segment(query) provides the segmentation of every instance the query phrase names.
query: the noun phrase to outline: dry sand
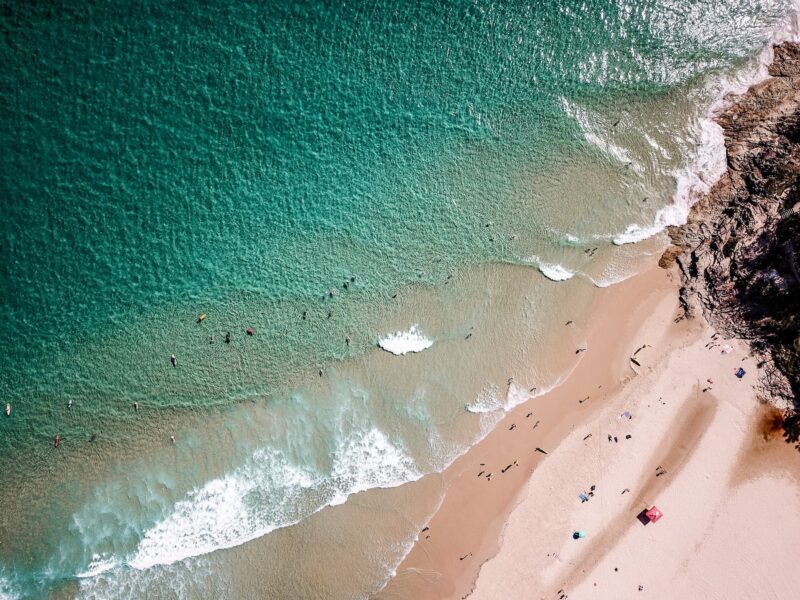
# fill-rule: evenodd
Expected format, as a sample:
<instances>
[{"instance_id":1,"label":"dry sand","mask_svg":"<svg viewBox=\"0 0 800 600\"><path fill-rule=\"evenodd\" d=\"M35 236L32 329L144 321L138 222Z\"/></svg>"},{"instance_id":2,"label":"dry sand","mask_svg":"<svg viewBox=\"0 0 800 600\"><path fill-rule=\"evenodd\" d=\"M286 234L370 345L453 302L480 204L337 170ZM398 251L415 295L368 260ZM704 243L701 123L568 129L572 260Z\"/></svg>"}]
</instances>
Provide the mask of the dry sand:
<instances>
[{"instance_id":1,"label":"dry sand","mask_svg":"<svg viewBox=\"0 0 800 600\"><path fill-rule=\"evenodd\" d=\"M709 348L713 332L702 320L677 322L677 285L664 270L651 269L601 294L591 314L603 316L591 327L582 361L561 387L514 409L490 434L441 474L444 501L379 598L554 598L795 598L800 587L800 570L793 567L800 553L800 455L768 426L773 416L753 392L758 372L743 343L720 340ZM666 515L658 523L642 524L636 516L653 503ZM587 503L578 498L593 485L597 488ZM740 365L748 371L741 381L733 373ZM724 356L719 348L728 342L735 350ZM570 535L579 529L588 537L575 541ZM636 351L638 366L628 360ZM657 477L658 466L667 472ZM619 417L626 410L632 418Z\"/></svg>"}]
</instances>

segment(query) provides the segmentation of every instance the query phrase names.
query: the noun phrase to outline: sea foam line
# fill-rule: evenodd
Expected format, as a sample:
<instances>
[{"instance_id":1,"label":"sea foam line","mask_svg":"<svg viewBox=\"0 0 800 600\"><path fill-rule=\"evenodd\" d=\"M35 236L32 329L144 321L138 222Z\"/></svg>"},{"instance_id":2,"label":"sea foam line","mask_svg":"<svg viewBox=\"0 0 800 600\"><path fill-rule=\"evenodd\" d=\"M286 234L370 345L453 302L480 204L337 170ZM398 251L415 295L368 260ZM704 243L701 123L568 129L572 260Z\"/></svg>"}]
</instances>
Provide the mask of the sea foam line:
<instances>
[{"instance_id":1,"label":"sea foam line","mask_svg":"<svg viewBox=\"0 0 800 600\"><path fill-rule=\"evenodd\" d=\"M764 75L763 79L767 78L766 67L772 60L772 44L787 40L797 41L800 36L800 1L794 1L795 14L789 17L787 27L774 35L768 46L762 53L759 62L763 67ZM492 396L496 402L496 386L488 386L479 395L481 399L481 406L475 403L465 406L468 411L476 413L487 413L495 411L502 406L490 410L488 405L492 403ZM564 373L551 385L525 397L522 402L529 400L548 393L563 384L575 369L583 357L583 353L579 359L568 371ZM614 277L607 279L595 280L587 276L597 287L607 287L623 281L633 275L619 278ZM708 113L708 119L713 121L713 117L721 108L725 95L733 90L725 90L712 105ZM403 561L416 543L415 542L408 544L406 552L391 572L391 576L384 584L383 589L391 578L395 576L397 566ZM734 93L742 93L752 85L761 79L757 79L745 85L743 90L737 92L733 89ZM488 434L491 428L482 433L472 445L478 443ZM568 235L567 241L574 243L580 243L577 237ZM691 205L685 210L684 223L688 213L688 209ZM596 240L606 236L595 236ZM509 404L508 397L506 403L502 408ZM610 236L614 239L621 236ZM437 507L433 514L438 511ZM442 497L440 504L444 501Z\"/></svg>"},{"instance_id":2,"label":"sea foam line","mask_svg":"<svg viewBox=\"0 0 800 600\"><path fill-rule=\"evenodd\" d=\"M334 453L332 468L330 474L321 474L293 464L279 451L270 448L256 451L245 465L192 491L174 505L170 513L145 532L128 564L135 569L142 570L157 565L168 565L187 558L237 546L281 528L295 524L327 506L341 504L352 494L369 489L393 487L418 479L422 476L408 455L376 427L342 441Z\"/></svg>"},{"instance_id":3,"label":"sea foam line","mask_svg":"<svg viewBox=\"0 0 800 600\"><path fill-rule=\"evenodd\" d=\"M561 282L569 280L575 277L584 278L599 288L606 288L622 282L634 276L637 272L634 268L628 272L614 273L600 277L594 277L581 271L571 271L559 264L554 264L542 263L537 256L533 256L524 261L527 264L533 263L544 277L555 282ZM605 269L604 275L609 270Z\"/></svg>"},{"instance_id":4,"label":"sea foam line","mask_svg":"<svg viewBox=\"0 0 800 600\"><path fill-rule=\"evenodd\" d=\"M575 272L569 270L559 264L545 263L537 256L535 255L528 258L526 262L534 264L543 275L550 280L558 282L568 280L575 276Z\"/></svg>"},{"instance_id":5,"label":"sea foam line","mask_svg":"<svg viewBox=\"0 0 800 600\"><path fill-rule=\"evenodd\" d=\"M619 245L641 242L664 230L669 226L679 226L686 223L691 207L705 195L719 180L727 169L725 142L722 129L714 119L728 104L729 95L742 95L752 86L769 78L768 67L773 58L773 46L784 41L800 41L800 1L793 2L793 14L786 18L783 25L774 31L765 47L758 56L755 67L751 66L722 79L719 91L706 113L694 126L694 133L699 142L695 150L693 159L684 167L675 172L676 190L670 203L657 211L652 225L644 226L637 224L630 224L624 232L613 237L613 243Z\"/></svg>"},{"instance_id":6,"label":"sea foam line","mask_svg":"<svg viewBox=\"0 0 800 600\"><path fill-rule=\"evenodd\" d=\"M495 385L489 385L480 391L473 402L465 406L467 411L477 414L489 413L499 411L507 412L523 403L551 392L562 385L574 371L583 359L583 352L570 368L563 372L550 385L540 388L536 387L534 392L520 386L513 382L508 386L505 401L501 402L499 398L499 388ZM582 347L587 348L586 343Z\"/></svg>"}]
</instances>

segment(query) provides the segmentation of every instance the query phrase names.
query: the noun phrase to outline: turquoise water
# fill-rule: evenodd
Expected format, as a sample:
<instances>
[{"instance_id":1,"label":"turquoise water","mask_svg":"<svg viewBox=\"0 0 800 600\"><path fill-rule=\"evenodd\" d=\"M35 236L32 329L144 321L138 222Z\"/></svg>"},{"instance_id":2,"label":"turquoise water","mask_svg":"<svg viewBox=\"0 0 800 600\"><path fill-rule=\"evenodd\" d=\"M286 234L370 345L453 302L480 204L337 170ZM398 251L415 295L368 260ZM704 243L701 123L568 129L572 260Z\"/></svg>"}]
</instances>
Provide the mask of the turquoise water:
<instances>
[{"instance_id":1,"label":"turquoise water","mask_svg":"<svg viewBox=\"0 0 800 600\"><path fill-rule=\"evenodd\" d=\"M462 414L468 388L421 368L418 388L402 391L424 397L408 409L391 365L384 378L365 376L378 338L418 322L437 345L493 323L463 275L492 264L558 264L579 276L568 284L610 283L633 263L637 249L612 243L631 223L647 229L672 200L678 171L689 166L700 139L695 126L718 90L715 83L749 63L791 8L789 1L763 0L752 3L674 1L517 3L231 3L107 2L94 6L68 2L53 6L3 5L0 99L3 117L0 181L0 304L3 310L0 390L13 415L0 421L3 514L0 520L0 575L13 598L68 584L98 556L141 569L243 543L342 500L349 492L409 480L442 466L477 436L482 426ZM212 533L168 529L179 520L196 520L198 498L216 481L257 481L219 497L207 492L208 512L244 496L246 502ZM548 284L530 291L535 314L526 332L544 337L558 296ZM321 390L316 382L318 368L339 378ZM165 440L179 430L178 456ZM451 276L463 296L444 292ZM557 371L542 366L538 375L545 380ZM354 462L374 465L363 471L347 467ZM584 252L599 245L599 258Z\"/></svg>"}]
</instances>

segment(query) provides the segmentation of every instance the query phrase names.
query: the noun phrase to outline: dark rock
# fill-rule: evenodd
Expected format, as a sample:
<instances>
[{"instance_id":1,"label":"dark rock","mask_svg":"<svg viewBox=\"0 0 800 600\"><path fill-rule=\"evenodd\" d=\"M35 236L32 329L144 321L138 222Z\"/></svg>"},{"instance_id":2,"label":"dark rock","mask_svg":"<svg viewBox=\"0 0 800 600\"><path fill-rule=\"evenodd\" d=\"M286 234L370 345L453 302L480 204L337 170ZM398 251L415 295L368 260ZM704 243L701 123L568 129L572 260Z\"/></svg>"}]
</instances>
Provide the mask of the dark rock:
<instances>
[{"instance_id":1,"label":"dark rock","mask_svg":"<svg viewBox=\"0 0 800 600\"><path fill-rule=\"evenodd\" d=\"M665 269L677 263L682 279L681 302L688 317L700 312L723 334L748 340L758 360L765 362L761 388L765 396L790 400L797 410L800 405L800 240L800 43L785 43L775 47L774 61L769 68L771 78L753 86L743 95L729 100L729 104L715 119L724 131L728 171L691 210L686 225L668 229L672 244L658 262ZM787 437L797 443L800 433L799 429L793 433L787 430Z\"/></svg>"}]
</instances>

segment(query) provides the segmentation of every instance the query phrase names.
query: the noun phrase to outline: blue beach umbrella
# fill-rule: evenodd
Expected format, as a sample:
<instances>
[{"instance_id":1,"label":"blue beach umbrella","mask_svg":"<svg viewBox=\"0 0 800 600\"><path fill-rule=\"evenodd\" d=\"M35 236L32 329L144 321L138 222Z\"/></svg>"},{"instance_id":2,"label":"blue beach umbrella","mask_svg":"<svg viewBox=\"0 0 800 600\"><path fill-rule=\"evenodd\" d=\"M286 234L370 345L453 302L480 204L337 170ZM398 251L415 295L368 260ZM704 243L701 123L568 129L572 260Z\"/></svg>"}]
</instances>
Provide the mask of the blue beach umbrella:
<instances>
[{"instance_id":1,"label":"blue beach umbrella","mask_svg":"<svg viewBox=\"0 0 800 600\"><path fill-rule=\"evenodd\" d=\"M579 531L575 531L572 535L573 539L582 539L586 537L586 533L584 531L580 530Z\"/></svg>"}]
</instances>

